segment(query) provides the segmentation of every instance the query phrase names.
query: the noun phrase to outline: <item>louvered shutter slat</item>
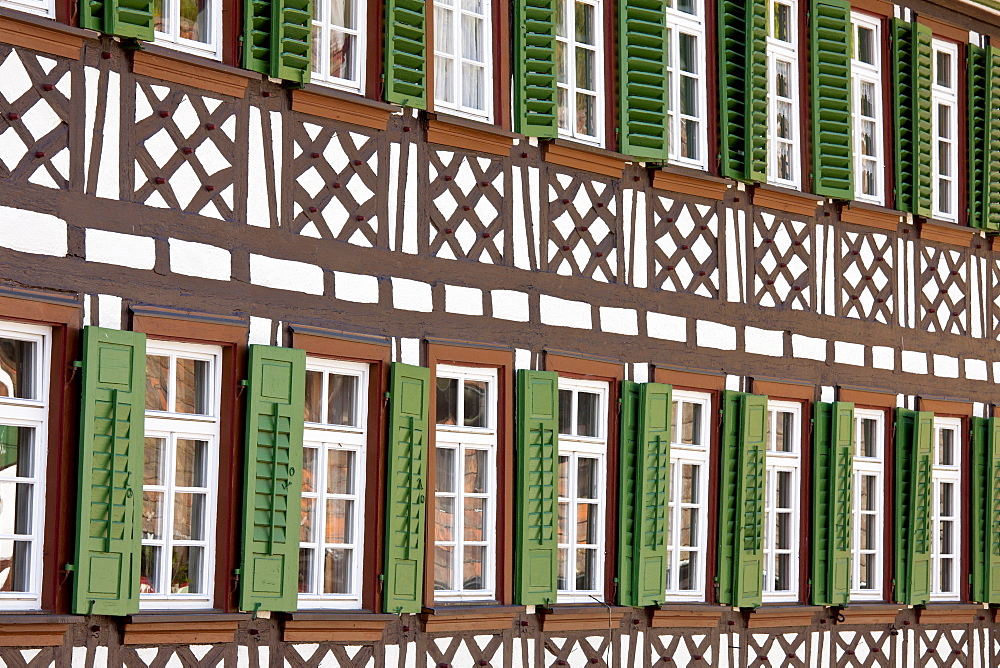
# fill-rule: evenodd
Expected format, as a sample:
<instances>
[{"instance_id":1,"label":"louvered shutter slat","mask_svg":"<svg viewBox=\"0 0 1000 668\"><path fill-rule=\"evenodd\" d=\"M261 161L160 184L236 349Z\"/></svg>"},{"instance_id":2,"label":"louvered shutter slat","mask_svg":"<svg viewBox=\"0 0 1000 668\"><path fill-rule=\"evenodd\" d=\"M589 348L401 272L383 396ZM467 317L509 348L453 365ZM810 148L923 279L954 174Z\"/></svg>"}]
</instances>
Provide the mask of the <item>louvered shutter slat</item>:
<instances>
[{"instance_id":1,"label":"louvered shutter slat","mask_svg":"<svg viewBox=\"0 0 1000 668\"><path fill-rule=\"evenodd\" d=\"M915 166L914 170L915 180L915 214L927 217L932 215L933 180L932 167L932 116L931 85L933 73L932 62L931 28L915 23L913 27L913 73L914 79L913 92L915 97L914 106Z\"/></svg>"},{"instance_id":2,"label":"louvered shutter slat","mask_svg":"<svg viewBox=\"0 0 1000 668\"><path fill-rule=\"evenodd\" d=\"M635 542L635 529L636 483L637 477L636 462L639 419L639 406L640 384L632 381L623 381L621 399L620 436L619 533L618 572L619 576L618 601L620 605L629 606L634 605L634 591L632 561Z\"/></svg>"},{"instance_id":3,"label":"louvered shutter slat","mask_svg":"<svg viewBox=\"0 0 1000 668\"><path fill-rule=\"evenodd\" d=\"M765 462L767 423L767 396L744 394L741 399L740 454L739 478L737 488L737 523L735 543L734 578L734 605L738 607L757 607L762 603L763 580L763 520L765 481L766 477Z\"/></svg>"},{"instance_id":4,"label":"louvered shutter slat","mask_svg":"<svg viewBox=\"0 0 1000 668\"><path fill-rule=\"evenodd\" d=\"M721 171L724 176L745 181L766 181L767 153L767 66L766 61L767 5L764 0L719 0L719 39L721 96Z\"/></svg>"},{"instance_id":5,"label":"louvered shutter slat","mask_svg":"<svg viewBox=\"0 0 1000 668\"><path fill-rule=\"evenodd\" d=\"M832 407L831 442L832 451L830 492L831 496L830 579L831 604L843 606L849 604L852 560L853 470L854 405L847 402L835 402Z\"/></svg>"},{"instance_id":6,"label":"louvered shutter slat","mask_svg":"<svg viewBox=\"0 0 1000 668\"><path fill-rule=\"evenodd\" d=\"M267 75L271 74L271 48L272 2L277 3L281 0L246 0L244 7L243 55L243 67L247 69Z\"/></svg>"},{"instance_id":7,"label":"louvered shutter slat","mask_svg":"<svg viewBox=\"0 0 1000 668\"><path fill-rule=\"evenodd\" d=\"M517 0L514 4L515 29L514 34L515 57L514 116L518 131L526 136L543 137L555 137L557 133L556 47L554 13L554 0Z\"/></svg>"},{"instance_id":8,"label":"louvered shutter slat","mask_svg":"<svg viewBox=\"0 0 1000 668\"><path fill-rule=\"evenodd\" d=\"M896 602L905 602L909 599L908 556L912 525L909 511L913 502L913 487L911 474L913 453L913 443L916 412L908 409L897 408L895 419L895 456L894 477L895 499L894 511L895 525L894 548L895 598Z\"/></svg>"},{"instance_id":9,"label":"louvered shutter slat","mask_svg":"<svg viewBox=\"0 0 1000 668\"><path fill-rule=\"evenodd\" d=\"M987 493L985 505L986 524L985 529L986 541L985 570L988 577L985 602L993 604L1000 604L1000 418L992 417L988 419L987 434L987 470L986 489Z\"/></svg>"},{"instance_id":10,"label":"louvered shutter slat","mask_svg":"<svg viewBox=\"0 0 1000 668\"><path fill-rule=\"evenodd\" d=\"M853 171L851 137L851 41L850 4L845 0L812 0L811 48L814 176L816 193L828 197L847 200L853 199Z\"/></svg>"},{"instance_id":11,"label":"louvered shutter slat","mask_svg":"<svg viewBox=\"0 0 1000 668\"><path fill-rule=\"evenodd\" d=\"M985 201L984 208L984 228L993 231L1000 231L1000 49L990 46L987 50L988 62L987 85L988 91L987 100L988 104L987 115L988 138L987 153L984 167L987 186L983 195Z\"/></svg>"},{"instance_id":12,"label":"louvered shutter slat","mask_svg":"<svg viewBox=\"0 0 1000 668\"><path fill-rule=\"evenodd\" d=\"M637 476L636 489L635 555L633 565L636 606L652 605L663 602L666 588L667 552L667 512L669 501L670 441L672 386L648 382L641 387L636 467Z\"/></svg>"},{"instance_id":13,"label":"louvered shutter slat","mask_svg":"<svg viewBox=\"0 0 1000 668\"><path fill-rule=\"evenodd\" d=\"M758 182L766 182L767 178L768 96L768 80L766 47L768 12L768 0L747 0L747 19L748 37L746 45L747 76L744 94L748 102L747 107L748 116L746 146L748 147L746 179Z\"/></svg>"},{"instance_id":14,"label":"louvered shutter slat","mask_svg":"<svg viewBox=\"0 0 1000 668\"><path fill-rule=\"evenodd\" d=\"M933 413L913 411L899 408L897 412L896 429L896 600L910 605L919 605L929 600L930 589L931 529L931 507L932 491L931 478L933 435Z\"/></svg>"},{"instance_id":15,"label":"louvered shutter slat","mask_svg":"<svg viewBox=\"0 0 1000 668\"><path fill-rule=\"evenodd\" d=\"M831 428L832 418L832 403L818 402L814 405L813 428L813 498L812 521L813 534L811 599L812 605L831 605L830 580L830 494L832 450Z\"/></svg>"},{"instance_id":16,"label":"louvered shutter slat","mask_svg":"<svg viewBox=\"0 0 1000 668\"><path fill-rule=\"evenodd\" d=\"M986 173L989 153L989 68L990 58L986 49L973 44L967 44L968 136L968 201L970 226L986 230L987 223L988 201L987 197L988 189Z\"/></svg>"},{"instance_id":17,"label":"louvered shutter slat","mask_svg":"<svg viewBox=\"0 0 1000 668\"><path fill-rule=\"evenodd\" d=\"M742 393L734 391L725 390L722 397L722 432L721 439L719 501L719 523L717 580L720 604L734 605L733 577L733 567L735 560L735 548L737 501L737 489L739 473L739 438L740 410Z\"/></svg>"},{"instance_id":18,"label":"louvered shutter slat","mask_svg":"<svg viewBox=\"0 0 1000 668\"><path fill-rule=\"evenodd\" d=\"M976 602L984 602L988 601L989 575L987 570L989 519L988 507L990 475L990 459L988 451L989 423L986 418L972 417L971 422L971 510L970 533L971 557L970 598Z\"/></svg>"},{"instance_id":19,"label":"louvered shutter slat","mask_svg":"<svg viewBox=\"0 0 1000 668\"><path fill-rule=\"evenodd\" d=\"M386 73L386 99L391 102L415 108L425 109L427 96L426 85L426 6L424 0L387 0L386 5L387 16Z\"/></svg>"},{"instance_id":20,"label":"louvered shutter slat","mask_svg":"<svg viewBox=\"0 0 1000 668\"><path fill-rule=\"evenodd\" d=\"M281 0L277 34L272 36L271 63L271 76L285 80L303 84L310 81L311 66L312 0Z\"/></svg>"},{"instance_id":21,"label":"louvered shutter slat","mask_svg":"<svg viewBox=\"0 0 1000 668\"><path fill-rule=\"evenodd\" d=\"M622 152L655 161L666 161L668 156L668 88L666 84L667 63L666 24L664 0L623 0L619 4L620 55Z\"/></svg>"}]
</instances>

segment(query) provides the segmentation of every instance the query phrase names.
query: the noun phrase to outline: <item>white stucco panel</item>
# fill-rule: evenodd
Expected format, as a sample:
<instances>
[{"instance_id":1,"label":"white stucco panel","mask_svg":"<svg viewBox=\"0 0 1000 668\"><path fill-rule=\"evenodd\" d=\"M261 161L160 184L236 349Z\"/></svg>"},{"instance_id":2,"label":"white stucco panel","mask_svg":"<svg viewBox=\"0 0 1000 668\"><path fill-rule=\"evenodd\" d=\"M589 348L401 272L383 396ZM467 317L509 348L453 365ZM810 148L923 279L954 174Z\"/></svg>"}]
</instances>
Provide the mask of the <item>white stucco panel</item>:
<instances>
[{"instance_id":1,"label":"white stucco panel","mask_svg":"<svg viewBox=\"0 0 1000 668\"><path fill-rule=\"evenodd\" d=\"M318 266L302 262L273 258L261 255L250 254L250 267L251 283L267 287L316 295L322 295L324 291L323 269Z\"/></svg>"}]
</instances>

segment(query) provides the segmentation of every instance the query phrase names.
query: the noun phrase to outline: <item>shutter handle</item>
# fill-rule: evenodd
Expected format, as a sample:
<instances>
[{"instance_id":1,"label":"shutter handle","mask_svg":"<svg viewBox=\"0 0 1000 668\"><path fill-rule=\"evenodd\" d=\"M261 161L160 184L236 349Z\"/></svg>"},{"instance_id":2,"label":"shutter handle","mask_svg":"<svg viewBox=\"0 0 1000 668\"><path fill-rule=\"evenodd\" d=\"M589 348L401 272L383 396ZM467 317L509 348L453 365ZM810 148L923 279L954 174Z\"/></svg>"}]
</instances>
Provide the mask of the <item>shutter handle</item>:
<instances>
[{"instance_id":1,"label":"shutter handle","mask_svg":"<svg viewBox=\"0 0 1000 668\"><path fill-rule=\"evenodd\" d=\"M288 476L290 476L290 477L295 475L296 471L295 467L289 467L288 472Z\"/></svg>"},{"instance_id":2,"label":"shutter handle","mask_svg":"<svg viewBox=\"0 0 1000 668\"><path fill-rule=\"evenodd\" d=\"M132 487L128 487L127 489L126 487L126 497L131 499L134 495L133 489Z\"/></svg>"}]
</instances>

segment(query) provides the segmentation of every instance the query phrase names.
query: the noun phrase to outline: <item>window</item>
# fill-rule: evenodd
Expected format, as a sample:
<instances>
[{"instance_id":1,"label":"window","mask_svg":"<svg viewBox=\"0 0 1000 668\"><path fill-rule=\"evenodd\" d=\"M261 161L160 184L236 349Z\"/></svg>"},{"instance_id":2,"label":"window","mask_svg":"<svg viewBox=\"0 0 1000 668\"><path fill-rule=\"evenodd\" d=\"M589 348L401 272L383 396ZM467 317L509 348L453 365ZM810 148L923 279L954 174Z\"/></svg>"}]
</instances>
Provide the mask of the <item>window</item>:
<instances>
[{"instance_id":1,"label":"window","mask_svg":"<svg viewBox=\"0 0 1000 668\"><path fill-rule=\"evenodd\" d=\"M768 153L767 157L768 181L775 184L796 188L800 187L800 167L797 152L799 141L799 120L797 12L797 0L783 1L771 0L767 44L768 91Z\"/></svg>"},{"instance_id":2,"label":"window","mask_svg":"<svg viewBox=\"0 0 1000 668\"><path fill-rule=\"evenodd\" d=\"M450 111L481 120L492 120L492 39L490 33L490 18L492 9L490 0L434 0L434 47L435 69L434 76L435 108Z\"/></svg>"},{"instance_id":3,"label":"window","mask_svg":"<svg viewBox=\"0 0 1000 668\"><path fill-rule=\"evenodd\" d=\"M301 509L298 598L301 608L360 608L363 555L365 475L368 414L368 367L364 364L307 358L306 374L302 504Z\"/></svg>"},{"instance_id":4,"label":"window","mask_svg":"<svg viewBox=\"0 0 1000 668\"><path fill-rule=\"evenodd\" d=\"M497 371L490 369L475 369L438 365L436 383L435 533L434 554L434 580L435 598L439 600L491 600L495 598L496 512L496 461L497 441L496 418L497 394Z\"/></svg>"},{"instance_id":5,"label":"window","mask_svg":"<svg viewBox=\"0 0 1000 668\"><path fill-rule=\"evenodd\" d=\"M853 35L852 84L853 103L852 108L854 143L854 166L858 181L855 185L855 199L884 205L883 132L883 99L881 82L883 77L881 54L881 23L879 19L855 12L852 16Z\"/></svg>"},{"instance_id":6,"label":"window","mask_svg":"<svg viewBox=\"0 0 1000 668\"><path fill-rule=\"evenodd\" d=\"M361 93L364 84L365 46L367 4L365 0L314 0L312 26L312 81Z\"/></svg>"},{"instance_id":7,"label":"window","mask_svg":"<svg viewBox=\"0 0 1000 668\"><path fill-rule=\"evenodd\" d=\"M763 597L767 601L794 601L798 599L798 556L800 541L798 536L800 499L801 429L801 405L793 402L769 401L766 446Z\"/></svg>"},{"instance_id":8,"label":"window","mask_svg":"<svg viewBox=\"0 0 1000 668\"><path fill-rule=\"evenodd\" d=\"M704 21L701 0L668 0L666 9L667 53L668 60L667 77L668 95L669 161L707 170L706 98Z\"/></svg>"},{"instance_id":9,"label":"window","mask_svg":"<svg viewBox=\"0 0 1000 668\"><path fill-rule=\"evenodd\" d=\"M153 4L155 43L198 55L221 60L221 0L154 0Z\"/></svg>"},{"instance_id":10,"label":"window","mask_svg":"<svg viewBox=\"0 0 1000 668\"><path fill-rule=\"evenodd\" d=\"M603 600L604 536L604 518L606 510L606 456L607 452L606 419L609 387L607 383L559 378L559 387L558 530L558 564L557 585L559 602L592 602L596 599Z\"/></svg>"},{"instance_id":11,"label":"window","mask_svg":"<svg viewBox=\"0 0 1000 668\"><path fill-rule=\"evenodd\" d=\"M603 145L602 129L603 119L602 103L604 98L603 92L603 8L601 0L556 0L555 5L558 112L558 126L560 136L596 145Z\"/></svg>"},{"instance_id":12,"label":"window","mask_svg":"<svg viewBox=\"0 0 1000 668\"><path fill-rule=\"evenodd\" d=\"M140 590L140 606L145 607L202 607L211 602L213 583L219 428L220 351L218 347L150 341L147 346L146 367L146 395Z\"/></svg>"},{"instance_id":13,"label":"window","mask_svg":"<svg viewBox=\"0 0 1000 668\"><path fill-rule=\"evenodd\" d=\"M933 216L951 222L957 221L958 127L958 45L936 39L932 41L933 53L933 77L931 91L932 104L933 178Z\"/></svg>"},{"instance_id":14,"label":"window","mask_svg":"<svg viewBox=\"0 0 1000 668\"><path fill-rule=\"evenodd\" d=\"M47 327L2 323L0 327L0 609L38 609L40 605L44 511L49 383L50 331Z\"/></svg>"},{"instance_id":15,"label":"window","mask_svg":"<svg viewBox=\"0 0 1000 668\"><path fill-rule=\"evenodd\" d=\"M47 17L55 18L55 10L53 0L0 0L0 6Z\"/></svg>"},{"instance_id":16,"label":"window","mask_svg":"<svg viewBox=\"0 0 1000 668\"><path fill-rule=\"evenodd\" d=\"M711 398L708 394L675 391L673 395L668 514L667 549L667 600L705 600L705 548L707 541L708 484Z\"/></svg>"},{"instance_id":17,"label":"window","mask_svg":"<svg viewBox=\"0 0 1000 668\"><path fill-rule=\"evenodd\" d=\"M961 496L961 420L956 418L934 418L934 448L932 473L931 526L932 545L931 564L931 600L956 600L959 596L959 568L960 564L961 526L958 515L960 505L968 502Z\"/></svg>"},{"instance_id":18,"label":"window","mask_svg":"<svg viewBox=\"0 0 1000 668\"><path fill-rule=\"evenodd\" d=\"M855 409L855 430L853 468L853 549L851 596L853 600L881 600L883 587L884 525L884 486L885 464L884 458L885 416L883 411Z\"/></svg>"}]
</instances>

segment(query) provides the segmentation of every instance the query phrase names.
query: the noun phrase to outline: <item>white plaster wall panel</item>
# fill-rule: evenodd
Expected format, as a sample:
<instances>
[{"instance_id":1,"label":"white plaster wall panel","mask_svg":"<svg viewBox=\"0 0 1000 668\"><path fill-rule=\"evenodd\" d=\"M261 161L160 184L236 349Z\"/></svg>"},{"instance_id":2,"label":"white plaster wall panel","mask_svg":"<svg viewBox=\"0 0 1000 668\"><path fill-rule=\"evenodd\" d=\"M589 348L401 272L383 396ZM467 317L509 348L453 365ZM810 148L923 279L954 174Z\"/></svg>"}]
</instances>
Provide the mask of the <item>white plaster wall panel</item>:
<instances>
[{"instance_id":1,"label":"white plaster wall panel","mask_svg":"<svg viewBox=\"0 0 1000 668\"><path fill-rule=\"evenodd\" d=\"M647 230L648 226L647 197L645 192L636 190L634 194L634 238L631 246L632 270L631 285L636 288L646 288L648 284L648 245Z\"/></svg>"},{"instance_id":2,"label":"white plaster wall panel","mask_svg":"<svg viewBox=\"0 0 1000 668\"><path fill-rule=\"evenodd\" d=\"M969 260L968 305L968 332L972 337L981 338L985 335L983 323L985 318L984 299L985 273L986 264L985 260L975 255L970 255Z\"/></svg>"},{"instance_id":3,"label":"white plaster wall panel","mask_svg":"<svg viewBox=\"0 0 1000 668\"><path fill-rule=\"evenodd\" d=\"M872 367L878 369L895 370L895 352L893 348L884 346L872 346Z\"/></svg>"},{"instance_id":4,"label":"white plaster wall panel","mask_svg":"<svg viewBox=\"0 0 1000 668\"><path fill-rule=\"evenodd\" d=\"M626 285L631 285L635 258L635 252L634 235L636 224L634 200L638 191L628 188L622 188L622 222L624 269L623 280Z\"/></svg>"},{"instance_id":5,"label":"white plaster wall panel","mask_svg":"<svg viewBox=\"0 0 1000 668\"><path fill-rule=\"evenodd\" d=\"M928 374L928 362L926 353L915 351L903 350L901 354L901 370L907 373L922 374Z\"/></svg>"},{"instance_id":6,"label":"white plaster wall panel","mask_svg":"<svg viewBox=\"0 0 1000 668\"><path fill-rule=\"evenodd\" d=\"M959 378L959 362L958 358L952 356L937 354L933 354L933 370L935 376L947 378Z\"/></svg>"},{"instance_id":7,"label":"white plaster wall panel","mask_svg":"<svg viewBox=\"0 0 1000 668\"><path fill-rule=\"evenodd\" d=\"M252 344L271 345L272 341L271 339L272 323L271 319L253 316L249 316L249 328L248 343Z\"/></svg>"},{"instance_id":8,"label":"white plaster wall panel","mask_svg":"<svg viewBox=\"0 0 1000 668\"><path fill-rule=\"evenodd\" d=\"M421 365L421 350L420 348L421 340L417 338L399 338L400 356L398 360L406 364L417 365Z\"/></svg>"},{"instance_id":9,"label":"white plaster wall panel","mask_svg":"<svg viewBox=\"0 0 1000 668\"><path fill-rule=\"evenodd\" d=\"M401 249L404 253L415 254L419 252L418 245L418 185L419 181L417 165L417 148L415 144L409 144L407 152L405 194L405 198L402 205L403 240Z\"/></svg>"},{"instance_id":10,"label":"white plaster wall panel","mask_svg":"<svg viewBox=\"0 0 1000 668\"><path fill-rule=\"evenodd\" d=\"M390 250L398 250L397 237L397 231L400 225L400 213L399 208L400 186L399 181L401 170L401 165L399 169L389 169L389 181L387 197L388 214L387 219L388 245ZM401 146L396 143L391 143L389 147L389 165L400 165L401 153Z\"/></svg>"},{"instance_id":11,"label":"white plaster wall panel","mask_svg":"<svg viewBox=\"0 0 1000 668\"><path fill-rule=\"evenodd\" d=\"M533 367L531 363L532 357L531 350L517 348L519 349L515 349L515 354L514 361L515 369L525 369L529 370Z\"/></svg>"},{"instance_id":12,"label":"white plaster wall panel","mask_svg":"<svg viewBox=\"0 0 1000 668\"><path fill-rule=\"evenodd\" d=\"M736 350L737 336L736 328L723 324L709 321L699 320L696 324L696 330L697 344L702 347L712 348L722 350Z\"/></svg>"},{"instance_id":13,"label":"white plaster wall panel","mask_svg":"<svg viewBox=\"0 0 1000 668\"><path fill-rule=\"evenodd\" d=\"M394 308L405 310L429 313L433 311L432 289L430 283L395 277L391 279L393 303Z\"/></svg>"},{"instance_id":14,"label":"white plaster wall panel","mask_svg":"<svg viewBox=\"0 0 1000 668\"><path fill-rule=\"evenodd\" d=\"M528 207L527 211L529 215L530 229L529 244L529 255L532 270L538 270L541 266L544 253L541 230L542 224L541 202L543 197L543 193L540 183L541 177L539 168L530 166L527 168L528 178L528 191L526 200Z\"/></svg>"},{"instance_id":15,"label":"white plaster wall panel","mask_svg":"<svg viewBox=\"0 0 1000 668\"><path fill-rule=\"evenodd\" d=\"M527 322L530 317L529 298L527 293L510 290L491 290L492 316L496 318L520 322Z\"/></svg>"},{"instance_id":16,"label":"white plaster wall panel","mask_svg":"<svg viewBox=\"0 0 1000 668\"><path fill-rule=\"evenodd\" d=\"M334 271L334 292L337 299L359 303L379 303L379 286L378 277L346 272Z\"/></svg>"},{"instance_id":17,"label":"white plaster wall panel","mask_svg":"<svg viewBox=\"0 0 1000 668\"><path fill-rule=\"evenodd\" d=\"M450 313L465 315L478 316L483 315L483 293L481 289L462 286L445 285L445 310Z\"/></svg>"},{"instance_id":18,"label":"white plaster wall panel","mask_svg":"<svg viewBox=\"0 0 1000 668\"><path fill-rule=\"evenodd\" d=\"M279 200L281 189L274 186L282 182L280 165L281 157L280 146L282 115L274 112L266 112L255 106L251 106L249 112L249 151L248 160L247 223L252 226L269 228L280 210Z\"/></svg>"},{"instance_id":19,"label":"white plaster wall panel","mask_svg":"<svg viewBox=\"0 0 1000 668\"><path fill-rule=\"evenodd\" d=\"M155 240L150 237L113 232L95 229L87 229L85 235L85 252L87 261L110 264L137 269L152 269L155 262Z\"/></svg>"},{"instance_id":20,"label":"white plaster wall panel","mask_svg":"<svg viewBox=\"0 0 1000 668\"><path fill-rule=\"evenodd\" d=\"M91 654L87 647L73 647L72 652L72 666L85 666L88 668L108 668L109 664L108 657L108 647L102 646L95 646Z\"/></svg>"},{"instance_id":21,"label":"white plaster wall panel","mask_svg":"<svg viewBox=\"0 0 1000 668\"><path fill-rule=\"evenodd\" d=\"M746 246L746 215L742 209L727 208L725 212L726 219L725 234L720 245L720 256L726 258L726 275L725 288L726 300L733 303L745 303L745 276L744 269L746 260L744 250Z\"/></svg>"},{"instance_id":22,"label":"white plaster wall panel","mask_svg":"<svg viewBox=\"0 0 1000 668\"><path fill-rule=\"evenodd\" d=\"M834 361L839 364L844 364L856 366L864 366L864 360L865 346L862 344L840 341L834 341Z\"/></svg>"},{"instance_id":23,"label":"white plaster wall panel","mask_svg":"<svg viewBox=\"0 0 1000 668\"><path fill-rule=\"evenodd\" d=\"M687 319L683 317L650 311L647 314L646 323L647 335L653 338L681 342L687 341Z\"/></svg>"},{"instance_id":24,"label":"white plaster wall panel","mask_svg":"<svg viewBox=\"0 0 1000 668\"><path fill-rule=\"evenodd\" d=\"M0 245L13 250L32 254L62 257L67 256L68 240L67 222L55 216L22 209L0 206Z\"/></svg>"},{"instance_id":25,"label":"white plaster wall panel","mask_svg":"<svg viewBox=\"0 0 1000 668\"><path fill-rule=\"evenodd\" d=\"M590 303L568 300L548 295L540 295L540 316L542 324L583 329L593 329L592 310Z\"/></svg>"},{"instance_id":26,"label":"white plaster wall panel","mask_svg":"<svg viewBox=\"0 0 1000 668\"><path fill-rule=\"evenodd\" d=\"M646 363L634 363L630 365L631 367L631 379L636 382L643 383L649 382L650 376L650 365Z\"/></svg>"},{"instance_id":27,"label":"white plaster wall panel","mask_svg":"<svg viewBox=\"0 0 1000 668\"><path fill-rule=\"evenodd\" d=\"M232 277L232 261L231 252L223 248L207 244L186 241L174 238L169 238L170 266L172 272L185 275L223 281L229 281Z\"/></svg>"},{"instance_id":28,"label":"white plaster wall panel","mask_svg":"<svg viewBox=\"0 0 1000 668\"><path fill-rule=\"evenodd\" d=\"M774 357L783 357L784 353L784 332L779 330L771 330L747 326L744 330L744 346L747 353L763 355Z\"/></svg>"},{"instance_id":29,"label":"white plaster wall panel","mask_svg":"<svg viewBox=\"0 0 1000 668\"><path fill-rule=\"evenodd\" d=\"M832 386L827 386L825 385L820 387L820 400L824 402L832 402L835 400L836 388Z\"/></svg>"},{"instance_id":30,"label":"white plaster wall panel","mask_svg":"<svg viewBox=\"0 0 1000 668\"><path fill-rule=\"evenodd\" d=\"M101 327L112 329L122 329L122 311L123 301L121 297L102 294L98 296L98 312L97 325Z\"/></svg>"},{"instance_id":31,"label":"white plaster wall panel","mask_svg":"<svg viewBox=\"0 0 1000 668\"><path fill-rule=\"evenodd\" d=\"M322 295L324 291L324 280L323 269L318 266L302 262L281 259L255 254L250 254L250 271L251 283L265 287L316 295Z\"/></svg>"},{"instance_id":32,"label":"white plaster wall panel","mask_svg":"<svg viewBox=\"0 0 1000 668\"><path fill-rule=\"evenodd\" d=\"M518 166L513 169L512 173L510 202L512 211L512 229L513 263L517 269L531 270L531 264L529 252L530 204L526 182L526 167Z\"/></svg>"},{"instance_id":33,"label":"white plaster wall panel","mask_svg":"<svg viewBox=\"0 0 1000 668\"><path fill-rule=\"evenodd\" d=\"M800 334L792 334L792 348L793 356L797 358L808 359L825 362L827 357L827 340L822 338L805 336Z\"/></svg>"},{"instance_id":34,"label":"white plaster wall panel","mask_svg":"<svg viewBox=\"0 0 1000 668\"><path fill-rule=\"evenodd\" d=\"M970 380L974 380L987 381L987 364L985 361L976 359L964 359L964 365L965 377Z\"/></svg>"},{"instance_id":35,"label":"white plaster wall panel","mask_svg":"<svg viewBox=\"0 0 1000 668\"><path fill-rule=\"evenodd\" d=\"M604 332L633 336L638 335L638 313L633 309L601 306L599 310L601 328Z\"/></svg>"}]
</instances>

